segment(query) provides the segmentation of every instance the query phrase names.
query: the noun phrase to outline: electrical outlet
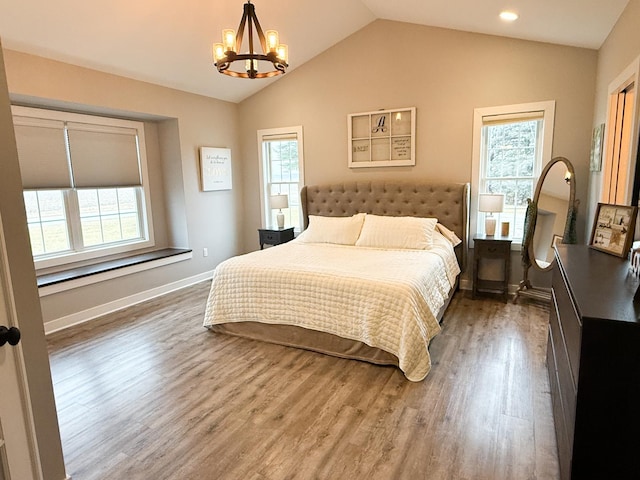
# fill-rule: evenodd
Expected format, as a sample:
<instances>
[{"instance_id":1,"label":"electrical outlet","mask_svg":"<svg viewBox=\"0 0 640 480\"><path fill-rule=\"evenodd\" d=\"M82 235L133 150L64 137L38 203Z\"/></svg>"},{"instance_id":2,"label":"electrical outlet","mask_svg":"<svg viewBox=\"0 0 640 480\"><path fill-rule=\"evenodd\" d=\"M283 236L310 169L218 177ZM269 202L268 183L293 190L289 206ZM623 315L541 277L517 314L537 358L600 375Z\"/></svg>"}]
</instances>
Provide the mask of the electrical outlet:
<instances>
[{"instance_id":1,"label":"electrical outlet","mask_svg":"<svg viewBox=\"0 0 640 480\"><path fill-rule=\"evenodd\" d=\"M204 247L206 248L203 248L203 257L207 257L208 255L208 248Z\"/></svg>"}]
</instances>

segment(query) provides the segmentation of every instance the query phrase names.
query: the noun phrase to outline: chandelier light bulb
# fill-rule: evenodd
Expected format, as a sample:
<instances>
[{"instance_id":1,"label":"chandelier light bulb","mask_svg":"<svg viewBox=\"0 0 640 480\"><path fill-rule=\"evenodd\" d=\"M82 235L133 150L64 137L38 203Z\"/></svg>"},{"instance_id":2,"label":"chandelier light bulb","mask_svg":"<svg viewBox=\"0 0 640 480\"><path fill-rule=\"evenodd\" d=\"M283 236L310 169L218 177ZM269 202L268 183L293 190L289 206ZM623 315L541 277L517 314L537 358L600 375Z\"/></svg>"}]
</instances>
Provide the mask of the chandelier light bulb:
<instances>
[{"instance_id":1,"label":"chandelier light bulb","mask_svg":"<svg viewBox=\"0 0 640 480\"><path fill-rule=\"evenodd\" d=\"M288 63L288 46L283 44L277 46L277 56L282 62L287 63Z\"/></svg>"},{"instance_id":2,"label":"chandelier light bulb","mask_svg":"<svg viewBox=\"0 0 640 480\"><path fill-rule=\"evenodd\" d=\"M267 50L270 52L276 52L279 45L279 39L278 32L274 30L269 30L265 32L265 35L267 43Z\"/></svg>"},{"instance_id":3,"label":"chandelier light bulb","mask_svg":"<svg viewBox=\"0 0 640 480\"><path fill-rule=\"evenodd\" d=\"M222 33L223 39L223 43L225 51L231 51L236 52L236 46L235 31L232 29L225 29Z\"/></svg>"},{"instance_id":4,"label":"chandelier light bulb","mask_svg":"<svg viewBox=\"0 0 640 480\"><path fill-rule=\"evenodd\" d=\"M225 57L225 52L223 44L219 43L215 43L213 46L213 55L215 60L217 61Z\"/></svg>"}]
</instances>

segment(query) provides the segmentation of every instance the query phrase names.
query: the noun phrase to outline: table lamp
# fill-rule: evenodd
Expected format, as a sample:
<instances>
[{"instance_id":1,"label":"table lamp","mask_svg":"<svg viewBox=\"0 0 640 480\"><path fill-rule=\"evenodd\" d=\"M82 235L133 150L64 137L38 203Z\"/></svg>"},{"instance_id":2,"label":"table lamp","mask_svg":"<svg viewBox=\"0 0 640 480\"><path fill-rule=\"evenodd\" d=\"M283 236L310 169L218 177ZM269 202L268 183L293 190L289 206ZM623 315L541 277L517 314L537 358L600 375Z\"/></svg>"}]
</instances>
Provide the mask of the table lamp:
<instances>
[{"instance_id":1,"label":"table lamp","mask_svg":"<svg viewBox=\"0 0 640 480\"><path fill-rule=\"evenodd\" d=\"M284 229L284 215L282 211L283 207L284 209L288 208L288 196L285 194L279 194L270 196L270 203L271 209L280 209L276 217L277 221L277 225L279 229Z\"/></svg>"},{"instance_id":2,"label":"table lamp","mask_svg":"<svg viewBox=\"0 0 640 480\"><path fill-rule=\"evenodd\" d=\"M480 193L479 198L478 211L490 214L485 216L485 234L488 236L495 236L496 220L492 213L498 213L503 211L504 201L504 194L488 193Z\"/></svg>"}]
</instances>

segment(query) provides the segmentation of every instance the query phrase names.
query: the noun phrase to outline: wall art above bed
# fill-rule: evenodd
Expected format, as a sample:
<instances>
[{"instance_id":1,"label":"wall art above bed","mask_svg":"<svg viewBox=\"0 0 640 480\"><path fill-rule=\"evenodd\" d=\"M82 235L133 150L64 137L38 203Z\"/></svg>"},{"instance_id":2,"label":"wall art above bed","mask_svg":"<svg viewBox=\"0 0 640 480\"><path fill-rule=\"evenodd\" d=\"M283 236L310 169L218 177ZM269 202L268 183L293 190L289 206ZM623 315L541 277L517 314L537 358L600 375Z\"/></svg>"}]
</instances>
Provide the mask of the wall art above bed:
<instances>
[{"instance_id":1,"label":"wall art above bed","mask_svg":"<svg viewBox=\"0 0 640 480\"><path fill-rule=\"evenodd\" d=\"M415 130L416 108L411 107L350 114L347 119L349 143L348 166L354 168L391 166L415 166Z\"/></svg>"}]
</instances>

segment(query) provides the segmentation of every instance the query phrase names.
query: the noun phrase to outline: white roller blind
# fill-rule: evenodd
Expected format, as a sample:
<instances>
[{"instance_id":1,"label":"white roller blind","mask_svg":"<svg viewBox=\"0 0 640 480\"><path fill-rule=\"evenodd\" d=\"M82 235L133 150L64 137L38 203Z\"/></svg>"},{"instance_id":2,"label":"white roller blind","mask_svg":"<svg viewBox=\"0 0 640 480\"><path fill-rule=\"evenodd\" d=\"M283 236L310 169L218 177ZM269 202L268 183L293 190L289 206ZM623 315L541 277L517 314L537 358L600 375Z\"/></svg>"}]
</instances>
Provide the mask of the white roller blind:
<instances>
[{"instance_id":1,"label":"white roller blind","mask_svg":"<svg viewBox=\"0 0 640 480\"><path fill-rule=\"evenodd\" d=\"M495 125L511 123L525 122L535 120L543 120L545 111L532 111L530 112L524 112L513 114L507 114L484 116L482 118L483 125Z\"/></svg>"},{"instance_id":2,"label":"white roller blind","mask_svg":"<svg viewBox=\"0 0 640 480\"><path fill-rule=\"evenodd\" d=\"M71 161L75 188L127 186L140 186L141 182L136 133L135 129L116 127L110 127L68 122L67 127Z\"/></svg>"},{"instance_id":3,"label":"white roller blind","mask_svg":"<svg viewBox=\"0 0 640 480\"><path fill-rule=\"evenodd\" d=\"M283 134L264 135L262 138L266 143L268 141L288 141L297 140L297 134L295 133L285 133Z\"/></svg>"},{"instance_id":4,"label":"white roller blind","mask_svg":"<svg viewBox=\"0 0 640 480\"><path fill-rule=\"evenodd\" d=\"M65 189L73 187L65 143L64 122L55 120L42 119L14 116L14 127L23 184L23 189L44 189L48 188Z\"/></svg>"}]
</instances>

